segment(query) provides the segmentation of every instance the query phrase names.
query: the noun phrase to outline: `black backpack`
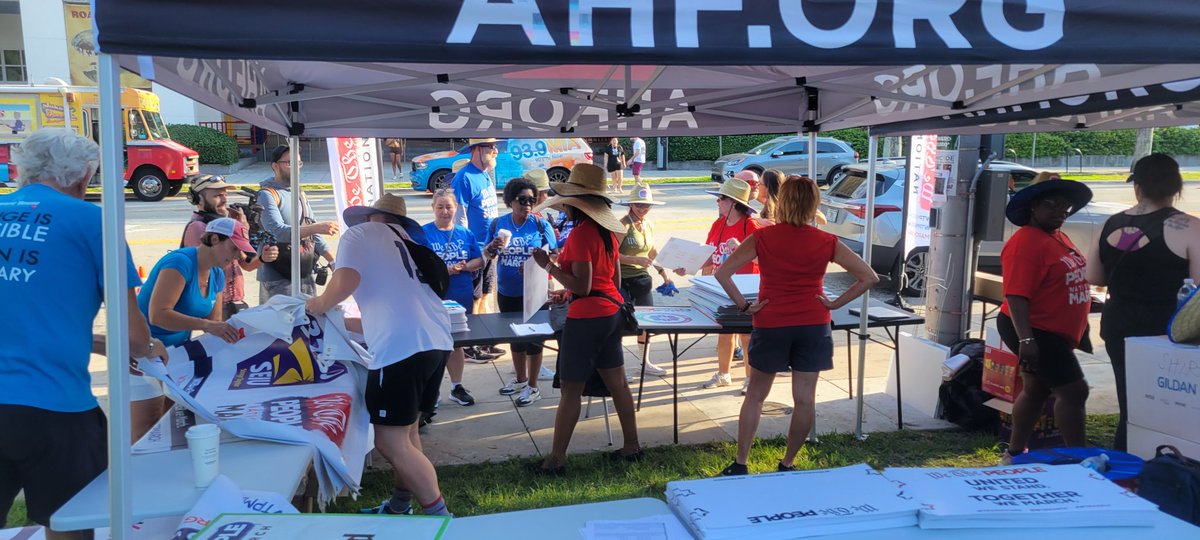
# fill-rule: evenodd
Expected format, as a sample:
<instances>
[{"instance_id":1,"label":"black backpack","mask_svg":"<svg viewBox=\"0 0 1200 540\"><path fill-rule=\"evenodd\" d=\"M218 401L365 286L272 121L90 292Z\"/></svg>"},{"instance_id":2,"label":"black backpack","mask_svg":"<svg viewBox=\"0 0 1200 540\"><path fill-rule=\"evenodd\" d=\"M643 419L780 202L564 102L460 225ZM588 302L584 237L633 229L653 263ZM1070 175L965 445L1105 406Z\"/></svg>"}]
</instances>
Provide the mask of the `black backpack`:
<instances>
[{"instance_id":1,"label":"black backpack","mask_svg":"<svg viewBox=\"0 0 1200 540\"><path fill-rule=\"evenodd\" d=\"M1158 505L1160 510L1175 517L1200 526L1200 461L1186 457L1174 446L1162 445L1156 448L1156 457L1145 463L1139 478L1138 495Z\"/></svg>"},{"instance_id":2,"label":"black backpack","mask_svg":"<svg viewBox=\"0 0 1200 540\"><path fill-rule=\"evenodd\" d=\"M394 226L387 226L404 244L411 259L412 265L416 268L406 268L410 274L415 276L418 280L427 285L436 293L439 298L445 299L449 289L449 283L450 277L444 260L435 252L429 248L405 238ZM404 262L406 266L410 263L410 259L406 258Z\"/></svg>"},{"instance_id":3,"label":"black backpack","mask_svg":"<svg viewBox=\"0 0 1200 540\"><path fill-rule=\"evenodd\" d=\"M940 417L969 430L986 431L993 431L998 427L999 416L996 410L983 404L993 397L981 389L983 371L984 341L977 339L965 339L951 347L950 356L965 354L971 359L950 381L943 382L939 389L939 399Z\"/></svg>"}]
</instances>

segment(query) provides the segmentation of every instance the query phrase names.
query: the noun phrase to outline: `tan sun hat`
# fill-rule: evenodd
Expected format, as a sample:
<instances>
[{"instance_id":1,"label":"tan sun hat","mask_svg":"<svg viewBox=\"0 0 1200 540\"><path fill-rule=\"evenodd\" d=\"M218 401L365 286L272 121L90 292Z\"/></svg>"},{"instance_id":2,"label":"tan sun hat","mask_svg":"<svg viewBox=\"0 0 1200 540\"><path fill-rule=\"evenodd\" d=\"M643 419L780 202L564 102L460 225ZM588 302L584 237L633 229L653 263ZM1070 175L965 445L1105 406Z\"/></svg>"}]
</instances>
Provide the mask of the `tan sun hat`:
<instances>
[{"instance_id":1,"label":"tan sun hat","mask_svg":"<svg viewBox=\"0 0 1200 540\"><path fill-rule=\"evenodd\" d=\"M616 204L627 205L633 204L662 205L666 202L654 200L653 194L650 188L644 185L638 185L632 192L629 199L619 202Z\"/></svg>"},{"instance_id":2,"label":"tan sun hat","mask_svg":"<svg viewBox=\"0 0 1200 540\"><path fill-rule=\"evenodd\" d=\"M751 192L751 188L748 183L738 178L731 178L726 180L721 186L719 190L706 190L706 193L716 196L725 196L738 202L749 209L750 213L756 212L749 204L749 200Z\"/></svg>"},{"instance_id":3,"label":"tan sun hat","mask_svg":"<svg viewBox=\"0 0 1200 540\"><path fill-rule=\"evenodd\" d=\"M455 174L471 160L465 158L464 159L460 159L452 163L451 170Z\"/></svg>"},{"instance_id":4,"label":"tan sun hat","mask_svg":"<svg viewBox=\"0 0 1200 540\"><path fill-rule=\"evenodd\" d=\"M551 189L548 175L545 170L539 168L535 168L529 170L522 174L522 178L531 182L535 186L537 191L547 191Z\"/></svg>"},{"instance_id":5,"label":"tan sun hat","mask_svg":"<svg viewBox=\"0 0 1200 540\"><path fill-rule=\"evenodd\" d=\"M1200 344L1200 293L1193 292L1173 316L1168 327L1168 334L1171 341L1177 343Z\"/></svg>"},{"instance_id":6,"label":"tan sun hat","mask_svg":"<svg viewBox=\"0 0 1200 540\"><path fill-rule=\"evenodd\" d=\"M600 226L623 237L628 230L613 213L608 205L596 198L594 194L589 193L588 196L571 196L557 195L549 198L533 210L537 213L549 208L560 208L564 206L572 206L583 212L596 222Z\"/></svg>"},{"instance_id":7,"label":"tan sun hat","mask_svg":"<svg viewBox=\"0 0 1200 540\"><path fill-rule=\"evenodd\" d=\"M366 222L371 215L381 213L391 214L403 219L405 229L412 227L421 228L415 220L407 217L406 202L402 197L385 192L372 206L354 206L346 208L343 212L343 219L348 227L351 227Z\"/></svg>"},{"instance_id":8,"label":"tan sun hat","mask_svg":"<svg viewBox=\"0 0 1200 540\"><path fill-rule=\"evenodd\" d=\"M600 197L612 203L616 201L605 193L606 189L606 173L601 167L588 163L580 163L573 167L568 178L565 182L556 182L549 184L556 194L565 196L592 195Z\"/></svg>"},{"instance_id":9,"label":"tan sun hat","mask_svg":"<svg viewBox=\"0 0 1200 540\"><path fill-rule=\"evenodd\" d=\"M460 153L465 153L469 152L474 146L482 144L497 144L498 140L495 138L479 138L477 139L473 138L468 140L468 144L457 151Z\"/></svg>"}]
</instances>

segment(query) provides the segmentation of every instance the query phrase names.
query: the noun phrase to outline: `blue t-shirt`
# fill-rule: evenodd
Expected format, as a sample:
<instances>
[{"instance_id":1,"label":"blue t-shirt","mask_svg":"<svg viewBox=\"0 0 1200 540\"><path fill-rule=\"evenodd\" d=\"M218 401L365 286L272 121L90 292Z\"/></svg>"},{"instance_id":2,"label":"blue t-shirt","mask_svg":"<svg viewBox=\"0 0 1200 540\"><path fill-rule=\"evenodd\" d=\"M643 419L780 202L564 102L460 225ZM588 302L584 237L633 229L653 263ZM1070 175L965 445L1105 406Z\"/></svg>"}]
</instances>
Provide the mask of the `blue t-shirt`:
<instances>
[{"instance_id":1,"label":"blue t-shirt","mask_svg":"<svg viewBox=\"0 0 1200 540\"><path fill-rule=\"evenodd\" d=\"M148 310L151 297L161 271L166 268L174 269L181 274L185 280L185 285L174 307L175 311L196 318L208 318L214 307L218 294L223 290L225 283L224 271L216 266L210 270L207 296L201 294L198 277L197 247L176 249L168 253L158 261L148 276L145 284L137 296L138 307L149 321ZM151 336L159 339L167 346L176 346L191 338L191 331L172 331L150 324Z\"/></svg>"},{"instance_id":2,"label":"blue t-shirt","mask_svg":"<svg viewBox=\"0 0 1200 540\"><path fill-rule=\"evenodd\" d=\"M0 346L0 403L33 407L60 412L81 412L97 407L88 370L92 345L93 323L103 300L103 250L101 209L97 206L62 193L46 185L30 184L8 195L0 195L0 320L4 326L3 342ZM128 287L141 285L129 251L126 247Z\"/></svg>"},{"instance_id":3,"label":"blue t-shirt","mask_svg":"<svg viewBox=\"0 0 1200 540\"><path fill-rule=\"evenodd\" d=\"M473 234L466 227L455 225L452 231L443 231L437 228L436 223L430 222L422 227L425 234L425 245L439 255L446 263L448 267L462 262L466 262L481 257L481 249ZM446 298L454 300L462 304L465 300L470 304L473 299L474 291L471 272L462 272L450 276L449 287ZM465 309L471 310L471 305L464 304Z\"/></svg>"},{"instance_id":4,"label":"blue t-shirt","mask_svg":"<svg viewBox=\"0 0 1200 540\"><path fill-rule=\"evenodd\" d=\"M467 226L481 247L484 243L483 239L487 237L492 222L497 216L497 199L495 193L495 184L492 177L469 162L459 170L451 181L451 187L454 191L458 207L457 224Z\"/></svg>"},{"instance_id":5,"label":"blue t-shirt","mask_svg":"<svg viewBox=\"0 0 1200 540\"><path fill-rule=\"evenodd\" d=\"M555 233L548 221L530 214L521 227L515 226L511 213L496 219L486 243L490 243L495 237L496 231L503 229L511 232L512 236L506 248L500 251L496 258L498 291L502 295L513 297L524 297L524 280L521 267L525 260L529 258L535 248L542 247L548 251L558 248Z\"/></svg>"}]
</instances>

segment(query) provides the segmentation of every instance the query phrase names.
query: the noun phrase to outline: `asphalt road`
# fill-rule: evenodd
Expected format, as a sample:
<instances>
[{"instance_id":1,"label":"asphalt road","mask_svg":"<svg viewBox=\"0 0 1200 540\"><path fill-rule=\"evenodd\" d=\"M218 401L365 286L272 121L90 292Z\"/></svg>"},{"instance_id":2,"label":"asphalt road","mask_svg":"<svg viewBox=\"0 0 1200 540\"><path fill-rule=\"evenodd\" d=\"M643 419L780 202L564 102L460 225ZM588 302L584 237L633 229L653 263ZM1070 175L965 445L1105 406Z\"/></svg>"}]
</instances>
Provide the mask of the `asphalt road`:
<instances>
[{"instance_id":1,"label":"asphalt road","mask_svg":"<svg viewBox=\"0 0 1200 540\"><path fill-rule=\"evenodd\" d=\"M159 257L178 246L183 227L190 216L192 208L183 197L174 197L155 203L127 201L127 234L136 264L149 270ZM691 184L656 187L656 198L667 203L652 210L649 218L654 221L657 233L657 243L661 246L669 237L678 237L699 242L703 241L711 224L717 218L715 199L704 190L716 189L715 184ZM1134 201L1132 187L1125 183L1092 183L1096 201L1133 205ZM430 195L403 191L411 217L424 224L432 220ZM1194 215L1200 215L1200 182L1189 182L1177 207ZM317 219L334 219L334 202L331 194L315 194L308 197ZM833 273L827 279L827 285L834 290L844 289L849 283L848 275ZM244 202L245 196L231 195L231 202ZM885 279L878 288L882 291L891 287ZM624 207L614 206L614 211L621 212Z\"/></svg>"}]
</instances>

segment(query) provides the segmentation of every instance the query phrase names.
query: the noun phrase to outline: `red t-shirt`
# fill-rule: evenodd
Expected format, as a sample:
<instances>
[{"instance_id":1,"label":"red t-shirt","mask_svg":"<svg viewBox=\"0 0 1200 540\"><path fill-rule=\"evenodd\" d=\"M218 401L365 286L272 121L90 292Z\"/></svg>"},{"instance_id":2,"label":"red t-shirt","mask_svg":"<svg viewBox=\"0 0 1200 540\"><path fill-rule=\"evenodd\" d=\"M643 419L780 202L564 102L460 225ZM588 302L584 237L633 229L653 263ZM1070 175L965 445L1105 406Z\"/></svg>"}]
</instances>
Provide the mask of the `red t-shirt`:
<instances>
[{"instance_id":1,"label":"red t-shirt","mask_svg":"<svg viewBox=\"0 0 1200 540\"><path fill-rule=\"evenodd\" d=\"M1085 277L1086 259L1065 234L1059 231L1049 234L1034 226L1023 226L1004 244L1001 257L1003 276L1003 295L1028 298L1030 306L1030 323L1032 327L1060 335L1076 347L1083 336L1091 306L1090 290ZM1001 306L1001 312L1011 316L1007 298Z\"/></svg>"},{"instance_id":2,"label":"red t-shirt","mask_svg":"<svg viewBox=\"0 0 1200 540\"><path fill-rule=\"evenodd\" d=\"M591 288L594 294L605 293L618 301L623 300L613 278L619 255L618 251L619 243L614 233L600 227L593 221L583 220L573 230L559 254L557 264L568 270L574 262L592 262L592 275ZM568 309L568 317L577 319L606 317L615 314L619 308L614 302L601 296L589 296L572 300ZM613 249L611 254L606 253L600 234L611 235Z\"/></svg>"},{"instance_id":3,"label":"red t-shirt","mask_svg":"<svg viewBox=\"0 0 1200 540\"><path fill-rule=\"evenodd\" d=\"M756 220L743 215L739 221L732 225L727 225L724 217L718 218L711 227L706 240L706 244L717 248L713 253L711 257L714 272L732 251L726 243L730 238L734 238L742 242L756 231L762 228L761 224ZM751 261L738 270L736 274L759 274L759 268L758 261Z\"/></svg>"},{"instance_id":4,"label":"red t-shirt","mask_svg":"<svg viewBox=\"0 0 1200 540\"><path fill-rule=\"evenodd\" d=\"M758 300L769 300L753 318L753 326L759 328L773 328L806 325L828 324L831 320L831 313L816 297L823 292L823 278L832 259L837 241L836 237L811 226L798 227L787 224L777 224L756 231L753 235L761 273Z\"/></svg>"}]
</instances>

